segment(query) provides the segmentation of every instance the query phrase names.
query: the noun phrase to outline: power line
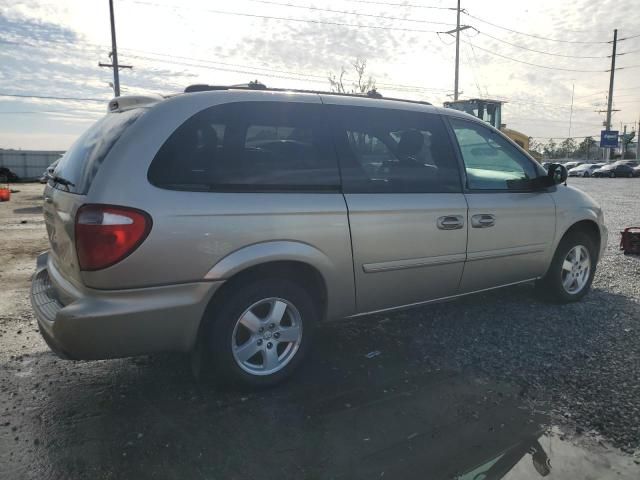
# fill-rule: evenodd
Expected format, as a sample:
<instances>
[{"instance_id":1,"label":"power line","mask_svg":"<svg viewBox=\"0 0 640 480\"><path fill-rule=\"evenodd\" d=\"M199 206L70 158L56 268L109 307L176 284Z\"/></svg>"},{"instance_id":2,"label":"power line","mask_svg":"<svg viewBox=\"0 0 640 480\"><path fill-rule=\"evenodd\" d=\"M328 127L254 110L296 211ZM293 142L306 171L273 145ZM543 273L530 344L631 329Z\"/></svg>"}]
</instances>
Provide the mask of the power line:
<instances>
[{"instance_id":1,"label":"power line","mask_svg":"<svg viewBox=\"0 0 640 480\"><path fill-rule=\"evenodd\" d=\"M50 96L37 95L19 94L12 94L4 93L0 92L0 97L7 97L26 98L43 99L47 99L65 101L82 101L105 102L109 101L104 99L90 98L72 97Z\"/></svg>"},{"instance_id":2,"label":"power line","mask_svg":"<svg viewBox=\"0 0 640 480\"><path fill-rule=\"evenodd\" d=\"M575 139L583 139L591 137L599 137L600 133L596 134L583 136L561 137L539 136L533 136L529 138L536 139L545 139L554 140Z\"/></svg>"},{"instance_id":3,"label":"power line","mask_svg":"<svg viewBox=\"0 0 640 480\"><path fill-rule=\"evenodd\" d=\"M396 31L402 31L418 33L439 33L438 31L432 30L425 30L397 27L393 27L374 25L353 24L349 23L327 21L323 20L305 19L256 14L241 12L233 12L221 10L189 7L156 3L139 0L127 0L131 3L149 6L157 6L176 10L181 9L190 9L225 15L239 16L264 19L317 24L361 28L367 28L379 30Z\"/></svg>"},{"instance_id":4,"label":"power line","mask_svg":"<svg viewBox=\"0 0 640 480\"><path fill-rule=\"evenodd\" d=\"M615 68L617 69L615 70L623 70L627 69L640 68L640 64L636 64L634 65L629 65Z\"/></svg>"},{"instance_id":5,"label":"power line","mask_svg":"<svg viewBox=\"0 0 640 480\"><path fill-rule=\"evenodd\" d=\"M640 34L634 34L634 35L626 37L619 39L618 40L618 41L622 41L631 39L635 38L640 37Z\"/></svg>"},{"instance_id":6,"label":"power line","mask_svg":"<svg viewBox=\"0 0 640 480\"><path fill-rule=\"evenodd\" d=\"M561 43L578 44L607 44L611 42L605 41L584 41L568 40L556 39L527 33L516 30L493 23L471 14L464 10L463 11L464 14L476 20L481 22L503 30L522 35L538 39L557 42Z\"/></svg>"},{"instance_id":7,"label":"power line","mask_svg":"<svg viewBox=\"0 0 640 480\"><path fill-rule=\"evenodd\" d=\"M637 50L632 50L625 52L621 53L617 53L617 56L621 56L630 54L634 54L640 52L640 49L635 49Z\"/></svg>"},{"instance_id":8,"label":"power line","mask_svg":"<svg viewBox=\"0 0 640 480\"><path fill-rule=\"evenodd\" d=\"M472 45L476 48L492 55L509 60L515 62L520 63L531 66L552 70L556 70L572 72L591 73L606 73L608 70L591 70L573 69L551 66L536 64L517 59L500 54L488 49L483 48L470 42L464 40L460 40L464 43L467 43Z\"/></svg>"},{"instance_id":9,"label":"power line","mask_svg":"<svg viewBox=\"0 0 640 480\"><path fill-rule=\"evenodd\" d=\"M411 8L431 9L442 10L456 10L456 8L450 7L435 6L425 5L412 4L402 3L396 3L386 2L367 0L343 0L348 2L366 4L386 6L404 7Z\"/></svg>"},{"instance_id":10,"label":"power line","mask_svg":"<svg viewBox=\"0 0 640 480\"><path fill-rule=\"evenodd\" d=\"M570 55L544 51L530 48L524 46L509 42L505 40L501 39L482 31L478 31L479 34L490 38L494 40L514 47L533 52L546 55L560 57L568 58L585 59L593 59L608 58L608 55L592 56Z\"/></svg>"},{"instance_id":11,"label":"power line","mask_svg":"<svg viewBox=\"0 0 640 480\"><path fill-rule=\"evenodd\" d=\"M178 61L170 61L158 58L128 54L130 57L151 61L157 61L161 63L177 65L190 66L207 69L226 71L233 73L270 76L260 70L272 72L283 75L272 75L276 78L283 78L293 80L306 80L307 78L321 80L321 83L326 83L328 80L326 75L321 75L289 71L265 67L260 67L243 64L216 61L191 57L165 54L151 51L130 49L123 49L123 51L128 51L139 52L160 57L192 61L204 64L202 65ZM404 89L408 89L441 92L446 92L450 90L446 89L432 88L415 85L402 84L391 82L376 82L377 86L398 87ZM243 71L220 68L215 65L221 65L231 67L238 67L244 69L253 70L251 71ZM297 76L305 78L292 77L291 75ZM344 80L351 81L349 78Z\"/></svg>"},{"instance_id":12,"label":"power line","mask_svg":"<svg viewBox=\"0 0 640 480\"><path fill-rule=\"evenodd\" d=\"M309 5L299 5L267 0L246 0L251 2L272 5L316 11L359 16L375 18L379 18L387 20L394 20L419 23L434 24L450 26L456 25L452 23L406 18L375 14L370 14L358 12L352 12L341 10L337 10L326 8L317 7Z\"/></svg>"}]
</instances>

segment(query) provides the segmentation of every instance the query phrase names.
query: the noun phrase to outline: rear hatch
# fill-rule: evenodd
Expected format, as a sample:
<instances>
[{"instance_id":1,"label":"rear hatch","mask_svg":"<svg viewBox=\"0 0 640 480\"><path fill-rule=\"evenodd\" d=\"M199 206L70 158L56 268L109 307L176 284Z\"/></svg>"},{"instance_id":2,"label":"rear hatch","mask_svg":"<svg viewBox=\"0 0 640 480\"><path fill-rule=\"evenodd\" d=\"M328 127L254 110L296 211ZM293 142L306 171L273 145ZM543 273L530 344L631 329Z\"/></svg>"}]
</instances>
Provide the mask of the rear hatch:
<instances>
[{"instance_id":1,"label":"rear hatch","mask_svg":"<svg viewBox=\"0 0 640 480\"><path fill-rule=\"evenodd\" d=\"M57 270L69 281L78 285L82 284L74 240L75 218L78 208L87 202L87 194L92 182L111 149L127 128L135 122L145 110L138 108L119 113L110 113L93 124L72 146L60 160L50 176L44 191L44 218L51 248L50 258Z\"/></svg>"}]
</instances>

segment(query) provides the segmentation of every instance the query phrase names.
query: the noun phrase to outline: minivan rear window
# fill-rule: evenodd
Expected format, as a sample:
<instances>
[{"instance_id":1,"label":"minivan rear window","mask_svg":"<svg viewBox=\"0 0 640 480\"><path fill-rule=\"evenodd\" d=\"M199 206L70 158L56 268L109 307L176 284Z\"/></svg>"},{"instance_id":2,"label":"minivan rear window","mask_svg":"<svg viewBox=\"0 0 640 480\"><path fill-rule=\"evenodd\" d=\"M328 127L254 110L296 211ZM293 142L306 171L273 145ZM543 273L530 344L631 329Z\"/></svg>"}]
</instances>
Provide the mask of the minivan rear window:
<instances>
[{"instance_id":1,"label":"minivan rear window","mask_svg":"<svg viewBox=\"0 0 640 480\"><path fill-rule=\"evenodd\" d=\"M55 169L54 174L72 183L67 185L49 183L58 188L76 194L86 194L102 163L111 149L127 128L131 125L144 113L145 109L136 109L120 113L109 113L91 126L69 149L60 160Z\"/></svg>"}]
</instances>

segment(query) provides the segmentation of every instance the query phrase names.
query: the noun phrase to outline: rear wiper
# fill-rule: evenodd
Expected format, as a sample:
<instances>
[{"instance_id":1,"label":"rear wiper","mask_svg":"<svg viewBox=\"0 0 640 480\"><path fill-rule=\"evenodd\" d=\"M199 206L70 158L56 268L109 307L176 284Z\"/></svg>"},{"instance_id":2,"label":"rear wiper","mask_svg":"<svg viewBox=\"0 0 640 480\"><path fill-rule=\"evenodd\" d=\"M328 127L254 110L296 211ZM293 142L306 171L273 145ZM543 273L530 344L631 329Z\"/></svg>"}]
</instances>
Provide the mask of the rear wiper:
<instances>
[{"instance_id":1,"label":"rear wiper","mask_svg":"<svg viewBox=\"0 0 640 480\"><path fill-rule=\"evenodd\" d=\"M47 172L47 177L53 181L55 183L57 183L62 185L68 188L69 186L74 187L76 187L74 183L58 175L52 174L54 173Z\"/></svg>"}]
</instances>

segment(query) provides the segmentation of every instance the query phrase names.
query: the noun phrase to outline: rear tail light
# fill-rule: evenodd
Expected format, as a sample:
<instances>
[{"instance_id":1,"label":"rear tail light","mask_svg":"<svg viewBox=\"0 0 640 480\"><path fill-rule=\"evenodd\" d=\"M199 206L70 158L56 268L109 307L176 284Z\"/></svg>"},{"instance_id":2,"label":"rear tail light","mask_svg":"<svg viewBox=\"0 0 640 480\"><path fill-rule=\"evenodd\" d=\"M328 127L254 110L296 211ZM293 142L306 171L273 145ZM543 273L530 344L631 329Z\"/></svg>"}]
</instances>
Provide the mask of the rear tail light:
<instances>
[{"instance_id":1,"label":"rear tail light","mask_svg":"<svg viewBox=\"0 0 640 480\"><path fill-rule=\"evenodd\" d=\"M152 222L151 218L146 212L132 208L97 204L95 205L84 205L77 211L75 226L75 240L76 250L81 270L90 271L103 269L120 261L132 253L145 239L151 230Z\"/></svg>"}]
</instances>

